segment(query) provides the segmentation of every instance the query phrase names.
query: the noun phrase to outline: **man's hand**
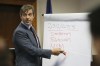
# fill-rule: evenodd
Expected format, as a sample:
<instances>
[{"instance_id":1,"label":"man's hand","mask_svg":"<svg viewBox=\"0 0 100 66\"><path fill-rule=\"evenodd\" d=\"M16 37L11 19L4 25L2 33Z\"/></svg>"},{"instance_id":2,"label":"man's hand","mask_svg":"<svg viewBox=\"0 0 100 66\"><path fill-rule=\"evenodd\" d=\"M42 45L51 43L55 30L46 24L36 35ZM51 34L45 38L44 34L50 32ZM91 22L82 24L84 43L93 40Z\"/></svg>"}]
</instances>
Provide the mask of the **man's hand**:
<instances>
[{"instance_id":1,"label":"man's hand","mask_svg":"<svg viewBox=\"0 0 100 66\"><path fill-rule=\"evenodd\" d=\"M52 54L55 55L59 55L60 53L64 53L64 50L62 50L59 48L56 48L52 49Z\"/></svg>"},{"instance_id":2,"label":"man's hand","mask_svg":"<svg viewBox=\"0 0 100 66\"><path fill-rule=\"evenodd\" d=\"M63 53L66 57L66 52L64 52Z\"/></svg>"}]
</instances>

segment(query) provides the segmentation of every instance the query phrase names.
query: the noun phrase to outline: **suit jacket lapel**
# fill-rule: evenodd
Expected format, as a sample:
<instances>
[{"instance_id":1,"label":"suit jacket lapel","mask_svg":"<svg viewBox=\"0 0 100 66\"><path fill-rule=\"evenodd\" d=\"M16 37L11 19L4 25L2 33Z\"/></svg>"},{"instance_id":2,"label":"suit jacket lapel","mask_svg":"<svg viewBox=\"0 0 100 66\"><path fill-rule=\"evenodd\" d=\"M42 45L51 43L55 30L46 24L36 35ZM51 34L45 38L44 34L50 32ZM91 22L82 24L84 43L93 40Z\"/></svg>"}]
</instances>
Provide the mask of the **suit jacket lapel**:
<instances>
[{"instance_id":1,"label":"suit jacket lapel","mask_svg":"<svg viewBox=\"0 0 100 66\"><path fill-rule=\"evenodd\" d=\"M31 30L33 33L37 42L39 48L40 47L41 48L39 39L35 30L34 27L31 27Z\"/></svg>"},{"instance_id":2,"label":"suit jacket lapel","mask_svg":"<svg viewBox=\"0 0 100 66\"><path fill-rule=\"evenodd\" d=\"M34 37L33 33L29 30L27 32L30 39L32 43L36 45L38 48L38 46Z\"/></svg>"},{"instance_id":3,"label":"suit jacket lapel","mask_svg":"<svg viewBox=\"0 0 100 66\"><path fill-rule=\"evenodd\" d=\"M21 23L20 22L20 26L25 29L26 29L26 31L32 43L33 44L38 47L37 43L32 32L28 29L28 27Z\"/></svg>"}]
</instances>

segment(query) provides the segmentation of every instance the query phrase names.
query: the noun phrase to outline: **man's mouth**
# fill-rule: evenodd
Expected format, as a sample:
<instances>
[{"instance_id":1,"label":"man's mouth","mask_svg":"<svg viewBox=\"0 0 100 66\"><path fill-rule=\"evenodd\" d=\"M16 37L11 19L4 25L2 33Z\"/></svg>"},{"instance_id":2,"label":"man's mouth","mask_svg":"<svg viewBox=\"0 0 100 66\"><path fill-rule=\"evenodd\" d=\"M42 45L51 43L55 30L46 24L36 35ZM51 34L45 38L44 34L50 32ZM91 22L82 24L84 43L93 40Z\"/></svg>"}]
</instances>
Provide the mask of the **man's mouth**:
<instances>
[{"instance_id":1,"label":"man's mouth","mask_svg":"<svg viewBox=\"0 0 100 66\"><path fill-rule=\"evenodd\" d=\"M30 20L25 21L28 23L30 23Z\"/></svg>"}]
</instances>

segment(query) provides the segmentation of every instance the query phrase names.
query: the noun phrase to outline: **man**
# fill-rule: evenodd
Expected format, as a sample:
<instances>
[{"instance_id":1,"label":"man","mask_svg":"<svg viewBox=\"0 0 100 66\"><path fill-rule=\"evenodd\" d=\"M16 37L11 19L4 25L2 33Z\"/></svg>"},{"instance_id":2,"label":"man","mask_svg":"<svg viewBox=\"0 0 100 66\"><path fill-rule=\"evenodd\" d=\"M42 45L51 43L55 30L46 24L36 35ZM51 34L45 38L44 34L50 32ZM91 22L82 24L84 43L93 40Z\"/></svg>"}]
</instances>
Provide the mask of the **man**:
<instances>
[{"instance_id":1,"label":"man","mask_svg":"<svg viewBox=\"0 0 100 66\"><path fill-rule=\"evenodd\" d=\"M13 36L13 41L15 45L16 60L16 66L40 66L41 62L41 57L50 59L52 54L55 55L59 55L60 53L64 53L64 51L59 48L55 48L51 50L45 49L41 49L40 46L39 40L33 26L32 25L32 20L33 22L35 15L34 17L35 12L34 14L34 9L32 5L23 5L20 10L20 17L22 21L21 22L15 30Z\"/></svg>"},{"instance_id":2,"label":"man","mask_svg":"<svg viewBox=\"0 0 100 66\"><path fill-rule=\"evenodd\" d=\"M92 66L100 66L100 6L98 7L94 10L88 15L90 23L90 28L93 39L93 42L95 43L93 43L97 52L97 55L94 57Z\"/></svg>"}]
</instances>

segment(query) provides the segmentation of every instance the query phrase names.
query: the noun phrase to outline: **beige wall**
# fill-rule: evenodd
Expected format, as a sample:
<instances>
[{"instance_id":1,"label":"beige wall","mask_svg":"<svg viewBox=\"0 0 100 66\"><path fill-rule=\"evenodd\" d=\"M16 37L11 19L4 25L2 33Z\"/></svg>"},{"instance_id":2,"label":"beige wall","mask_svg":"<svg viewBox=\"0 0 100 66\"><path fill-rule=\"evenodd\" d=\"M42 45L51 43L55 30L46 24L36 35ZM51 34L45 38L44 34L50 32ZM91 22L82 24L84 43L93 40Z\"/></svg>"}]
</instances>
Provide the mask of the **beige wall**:
<instances>
[{"instance_id":1,"label":"beige wall","mask_svg":"<svg viewBox=\"0 0 100 66\"><path fill-rule=\"evenodd\" d=\"M100 5L100 0L80 0L80 5L81 9L80 7L80 12L84 12L91 11L91 9L95 8L96 6Z\"/></svg>"}]
</instances>

